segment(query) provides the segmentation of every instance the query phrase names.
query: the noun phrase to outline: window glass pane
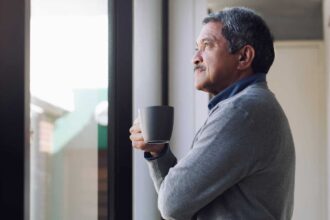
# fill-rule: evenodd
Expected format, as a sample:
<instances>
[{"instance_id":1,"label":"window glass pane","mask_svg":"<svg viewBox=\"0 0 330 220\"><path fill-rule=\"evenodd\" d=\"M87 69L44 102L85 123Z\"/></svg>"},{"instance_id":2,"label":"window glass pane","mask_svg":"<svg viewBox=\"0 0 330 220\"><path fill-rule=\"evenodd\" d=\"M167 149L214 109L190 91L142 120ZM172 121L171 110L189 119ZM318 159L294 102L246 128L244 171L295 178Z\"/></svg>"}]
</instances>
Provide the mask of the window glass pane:
<instances>
[{"instance_id":1,"label":"window glass pane","mask_svg":"<svg viewBox=\"0 0 330 220\"><path fill-rule=\"evenodd\" d=\"M107 0L31 0L31 58L30 73L31 81L30 85L31 97L31 134L30 211L30 220L87 220L106 219L107 215L107 115L108 107L107 103L108 65L108 25Z\"/></svg>"}]
</instances>

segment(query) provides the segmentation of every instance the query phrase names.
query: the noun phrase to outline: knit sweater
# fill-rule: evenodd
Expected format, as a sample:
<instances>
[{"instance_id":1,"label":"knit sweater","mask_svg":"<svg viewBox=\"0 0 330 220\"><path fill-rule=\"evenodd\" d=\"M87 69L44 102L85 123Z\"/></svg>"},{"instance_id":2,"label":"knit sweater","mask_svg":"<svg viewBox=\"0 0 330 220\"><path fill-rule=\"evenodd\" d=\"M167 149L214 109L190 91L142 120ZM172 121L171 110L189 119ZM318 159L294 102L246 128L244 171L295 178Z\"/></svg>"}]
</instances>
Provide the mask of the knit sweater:
<instances>
[{"instance_id":1,"label":"knit sweater","mask_svg":"<svg viewBox=\"0 0 330 220\"><path fill-rule=\"evenodd\" d=\"M266 83L257 83L249 86L234 96L220 102L212 108L204 124L197 133L193 141L192 146L187 155L178 161L168 147L164 155L154 160L147 160L148 167L158 195L158 207L163 218L167 220L284 220L291 219L293 210L295 159L294 145L288 121L283 111L272 92L268 88Z\"/></svg>"}]
</instances>

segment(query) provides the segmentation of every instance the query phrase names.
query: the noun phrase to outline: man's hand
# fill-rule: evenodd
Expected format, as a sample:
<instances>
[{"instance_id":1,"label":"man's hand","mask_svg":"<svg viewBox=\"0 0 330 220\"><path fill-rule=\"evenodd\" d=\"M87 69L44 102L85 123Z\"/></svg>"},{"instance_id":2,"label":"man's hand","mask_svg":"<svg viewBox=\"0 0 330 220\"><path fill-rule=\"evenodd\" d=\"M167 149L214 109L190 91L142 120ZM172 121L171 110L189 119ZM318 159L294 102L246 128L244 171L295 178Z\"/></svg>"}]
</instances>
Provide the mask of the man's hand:
<instances>
[{"instance_id":1,"label":"man's hand","mask_svg":"<svg viewBox=\"0 0 330 220\"><path fill-rule=\"evenodd\" d=\"M150 152L150 154L154 157L158 156L160 152L164 149L165 145L166 144L149 144L145 143L143 138L141 130L140 125L138 118L136 119L135 119L133 124L129 131L130 131L131 135L130 134L130 139L132 142L132 146L137 149L142 150L146 152Z\"/></svg>"}]
</instances>

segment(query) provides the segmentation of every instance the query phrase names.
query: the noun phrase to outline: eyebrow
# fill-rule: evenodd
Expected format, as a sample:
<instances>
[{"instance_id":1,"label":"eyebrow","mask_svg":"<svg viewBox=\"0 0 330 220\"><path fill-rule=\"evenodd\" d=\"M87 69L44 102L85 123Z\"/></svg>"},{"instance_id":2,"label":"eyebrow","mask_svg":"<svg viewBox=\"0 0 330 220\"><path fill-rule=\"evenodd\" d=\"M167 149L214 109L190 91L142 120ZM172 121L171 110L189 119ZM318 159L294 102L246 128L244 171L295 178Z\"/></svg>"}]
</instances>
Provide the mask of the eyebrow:
<instances>
[{"instance_id":1,"label":"eyebrow","mask_svg":"<svg viewBox=\"0 0 330 220\"><path fill-rule=\"evenodd\" d=\"M197 46L200 41L200 43L209 42L215 42L215 39L213 38L211 38L207 37L209 38L205 38L201 39L198 43L196 40L196 44Z\"/></svg>"}]
</instances>

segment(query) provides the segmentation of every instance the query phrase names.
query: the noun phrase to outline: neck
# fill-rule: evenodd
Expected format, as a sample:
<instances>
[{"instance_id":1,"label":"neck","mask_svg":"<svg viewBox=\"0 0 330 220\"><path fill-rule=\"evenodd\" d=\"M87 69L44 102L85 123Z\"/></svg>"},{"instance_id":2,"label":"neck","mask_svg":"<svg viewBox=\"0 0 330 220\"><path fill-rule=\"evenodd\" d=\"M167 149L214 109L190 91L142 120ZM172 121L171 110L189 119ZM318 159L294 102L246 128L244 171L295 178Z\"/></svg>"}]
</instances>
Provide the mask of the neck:
<instances>
[{"instance_id":1,"label":"neck","mask_svg":"<svg viewBox=\"0 0 330 220\"><path fill-rule=\"evenodd\" d=\"M231 81L228 81L227 86L223 87L225 88L220 88L219 90L219 88L213 91L209 92L210 94L215 95L222 91L233 84L240 80L253 75L255 73L251 70L253 69L248 69L244 71L237 72L233 78L232 77Z\"/></svg>"},{"instance_id":2,"label":"neck","mask_svg":"<svg viewBox=\"0 0 330 220\"><path fill-rule=\"evenodd\" d=\"M247 77L252 76L254 73L252 69L250 68L237 74L238 76L235 81L235 82Z\"/></svg>"}]
</instances>

